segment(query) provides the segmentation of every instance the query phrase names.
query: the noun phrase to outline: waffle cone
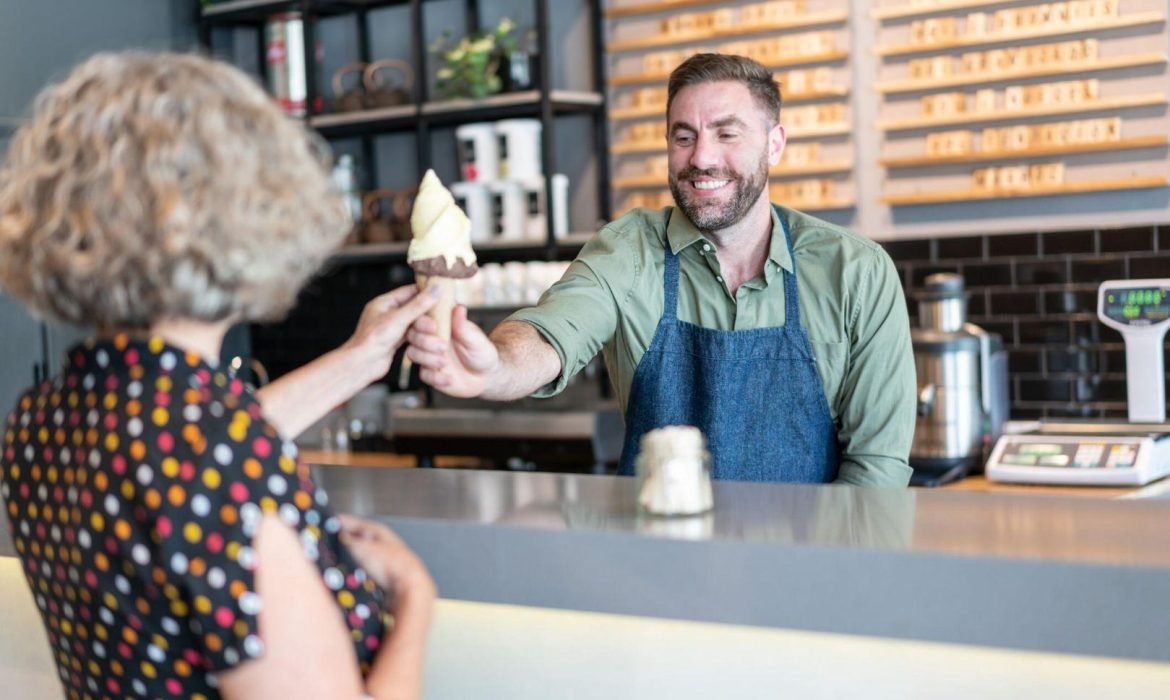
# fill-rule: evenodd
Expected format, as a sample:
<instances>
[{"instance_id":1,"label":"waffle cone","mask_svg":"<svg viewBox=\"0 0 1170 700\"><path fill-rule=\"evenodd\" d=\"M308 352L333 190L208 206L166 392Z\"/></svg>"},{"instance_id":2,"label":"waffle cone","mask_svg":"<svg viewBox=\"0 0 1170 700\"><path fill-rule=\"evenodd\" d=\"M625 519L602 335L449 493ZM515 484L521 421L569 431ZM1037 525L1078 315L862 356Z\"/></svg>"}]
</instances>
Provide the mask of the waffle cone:
<instances>
[{"instance_id":1,"label":"waffle cone","mask_svg":"<svg viewBox=\"0 0 1170 700\"><path fill-rule=\"evenodd\" d=\"M455 295L457 278L416 274L416 282L421 292L437 286L441 291L438 302L431 309L427 315L435 321L438 328L437 333L443 340L449 341L451 337L452 316L456 303Z\"/></svg>"}]
</instances>

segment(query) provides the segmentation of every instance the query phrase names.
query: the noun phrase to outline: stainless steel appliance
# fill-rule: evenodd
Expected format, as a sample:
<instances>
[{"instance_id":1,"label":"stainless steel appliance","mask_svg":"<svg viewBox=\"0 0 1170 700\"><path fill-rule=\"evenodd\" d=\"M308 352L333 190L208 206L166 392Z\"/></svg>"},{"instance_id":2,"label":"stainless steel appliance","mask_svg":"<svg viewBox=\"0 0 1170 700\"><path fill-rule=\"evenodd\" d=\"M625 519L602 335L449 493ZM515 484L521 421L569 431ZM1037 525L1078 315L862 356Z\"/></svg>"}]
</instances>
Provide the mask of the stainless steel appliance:
<instances>
[{"instance_id":1,"label":"stainless steel appliance","mask_svg":"<svg viewBox=\"0 0 1170 700\"><path fill-rule=\"evenodd\" d=\"M926 278L924 288L916 296L919 306L919 326L911 331L918 384L918 415L910 459L914 472L911 483L916 485L937 486L981 470L988 447L999 437L1008 412L1007 360L1001 337L967 322L967 297L962 276L950 273L939 273Z\"/></svg>"}]
</instances>

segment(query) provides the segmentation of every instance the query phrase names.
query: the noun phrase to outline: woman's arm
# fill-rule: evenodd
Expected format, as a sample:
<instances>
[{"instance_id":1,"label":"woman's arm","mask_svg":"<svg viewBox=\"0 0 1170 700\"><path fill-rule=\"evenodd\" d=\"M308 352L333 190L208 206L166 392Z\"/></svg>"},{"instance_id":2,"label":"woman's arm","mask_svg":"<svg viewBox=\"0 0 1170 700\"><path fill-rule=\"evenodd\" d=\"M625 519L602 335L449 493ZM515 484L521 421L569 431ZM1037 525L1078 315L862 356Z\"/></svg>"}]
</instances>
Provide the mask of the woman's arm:
<instances>
[{"instance_id":1,"label":"woman's arm","mask_svg":"<svg viewBox=\"0 0 1170 700\"><path fill-rule=\"evenodd\" d=\"M427 312L437 300L436 293L419 294L415 285L407 285L375 298L366 305L353 336L340 347L256 391L267 420L287 439L294 438L336 406L348 400L361 390L387 373L396 351L403 341L406 331L415 320Z\"/></svg>"},{"instance_id":2,"label":"woman's arm","mask_svg":"<svg viewBox=\"0 0 1170 700\"><path fill-rule=\"evenodd\" d=\"M357 700L367 693L378 700L421 697L423 661L434 593L433 585L420 563L421 575L408 564L389 573L380 567L414 556L395 536L390 544L370 538L362 547L352 546L355 557L380 584L384 581L394 584L394 626L387 632L375 661L365 691L349 635L335 602L331 598L319 575L307 558L294 532L271 513L263 516L254 539L259 562L254 585L263 604L257 620L265 649L263 655L217 675L221 695L228 700L287 700L294 697L336 698L342 700Z\"/></svg>"},{"instance_id":3,"label":"woman's arm","mask_svg":"<svg viewBox=\"0 0 1170 700\"><path fill-rule=\"evenodd\" d=\"M254 586L262 604L258 617L259 634L265 646L263 655L217 675L221 695L228 700L285 700L291 697L317 697L358 700L363 692L357 659L337 605L331 599L320 577L306 556L294 532L273 514L267 514L262 519L255 536L255 547L258 557Z\"/></svg>"}]
</instances>

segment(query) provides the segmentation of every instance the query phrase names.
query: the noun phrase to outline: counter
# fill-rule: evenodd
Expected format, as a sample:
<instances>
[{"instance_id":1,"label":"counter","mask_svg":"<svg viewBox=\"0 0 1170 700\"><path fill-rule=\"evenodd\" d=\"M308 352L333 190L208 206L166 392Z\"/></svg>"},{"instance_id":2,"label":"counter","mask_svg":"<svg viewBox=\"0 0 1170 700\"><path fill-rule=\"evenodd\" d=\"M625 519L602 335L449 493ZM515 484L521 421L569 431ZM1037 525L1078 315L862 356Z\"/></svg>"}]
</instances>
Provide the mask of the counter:
<instances>
[{"instance_id":1,"label":"counter","mask_svg":"<svg viewBox=\"0 0 1170 700\"><path fill-rule=\"evenodd\" d=\"M981 697L990 690L1039 697L1093 697L1123 688L1125 697L1158 697L1170 681L1170 500L1127 501L1016 496L931 490L882 490L837 486L716 483L713 515L666 520L641 516L634 510L634 480L619 477L450 470L378 469L313 466L335 509L379 518L395 529L423 556L442 592L428 670L429 697L549 697L549 683L576 683L574 697L777 697L777 684L802 689L798 697ZM29 599L28 610L7 611L38 623ZM0 558L15 583L16 560Z\"/></svg>"},{"instance_id":2,"label":"counter","mask_svg":"<svg viewBox=\"0 0 1170 700\"><path fill-rule=\"evenodd\" d=\"M915 490L882 490L835 486L717 483L713 516L664 520L639 516L634 509L634 480L619 477L441 470L361 470L315 467L338 509L382 518L423 554L445 597L473 601L1063 653L1170 661L1170 627L1161 614L1170 598L1170 501L1116 501Z\"/></svg>"}]
</instances>

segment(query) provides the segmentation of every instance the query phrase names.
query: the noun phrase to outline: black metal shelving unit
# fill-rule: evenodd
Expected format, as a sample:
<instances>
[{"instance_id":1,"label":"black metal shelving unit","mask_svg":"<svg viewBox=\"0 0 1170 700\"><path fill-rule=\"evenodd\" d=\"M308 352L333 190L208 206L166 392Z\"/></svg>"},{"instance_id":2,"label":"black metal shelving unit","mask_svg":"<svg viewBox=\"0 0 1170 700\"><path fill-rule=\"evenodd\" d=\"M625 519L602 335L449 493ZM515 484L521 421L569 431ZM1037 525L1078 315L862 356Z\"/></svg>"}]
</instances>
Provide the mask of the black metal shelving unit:
<instances>
[{"instance_id":1,"label":"black metal shelving unit","mask_svg":"<svg viewBox=\"0 0 1170 700\"><path fill-rule=\"evenodd\" d=\"M430 100L428 80L420 79L414 84L414 103L388 108L339 113L313 113L321 91L316 53L315 18L352 14L357 19L359 61L371 61L369 12L380 8L409 6L413 39L411 50L412 63L418 75L425 76L427 50L421 38L425 36L423 5L429 0L232 0L204 6L195 2L201 44L210 50L214 28L246 27L261 33L269 16L295 11L308 21L302 23L305 47L307 124L328 139L360 138L368 190L377 185L375 138L385 134L414 132L419 179L431 165L431 135L434 130L472 122L524 117L541 120L542 160L546 191L547 239L543 244L511 244L476 246L493 258L515 257L557 259L574 254L585 238L578 234L559 240L554 238L551 176L556 172L556 117L583 113L592 116L594 142L597 153L597 212L607 221L611 214L608 147L609 134L605 98L605 72L602 0L586 0L591 28L593 88L590 92L552 89L550 14L554 0L534 0L540 83L535 89L494 95L480 100ZM337 256L335 264L380 261L394 262L405 259L405 245L390 244L349 248ZM479 0L463 0L467 33L480 31ZM266 70L264 36L258 36L260 70Z\"/></svg>"},{"instance_id":2,"label":"black metal shelving unit","mask_svg":"<svg viewBox=\"0 0 1170 700\"><path fill-rule=\"evenodd\" d=\"M206 5L197 3L198 19L201 23L225 25L235 24L239 25L254 24L261 25L271 15L291 11L311 12L312 16L325 17L366 11L383 7L410 5L414 0L229 0L224 2L216 2Z\"/></svg>"}]
</instances>

